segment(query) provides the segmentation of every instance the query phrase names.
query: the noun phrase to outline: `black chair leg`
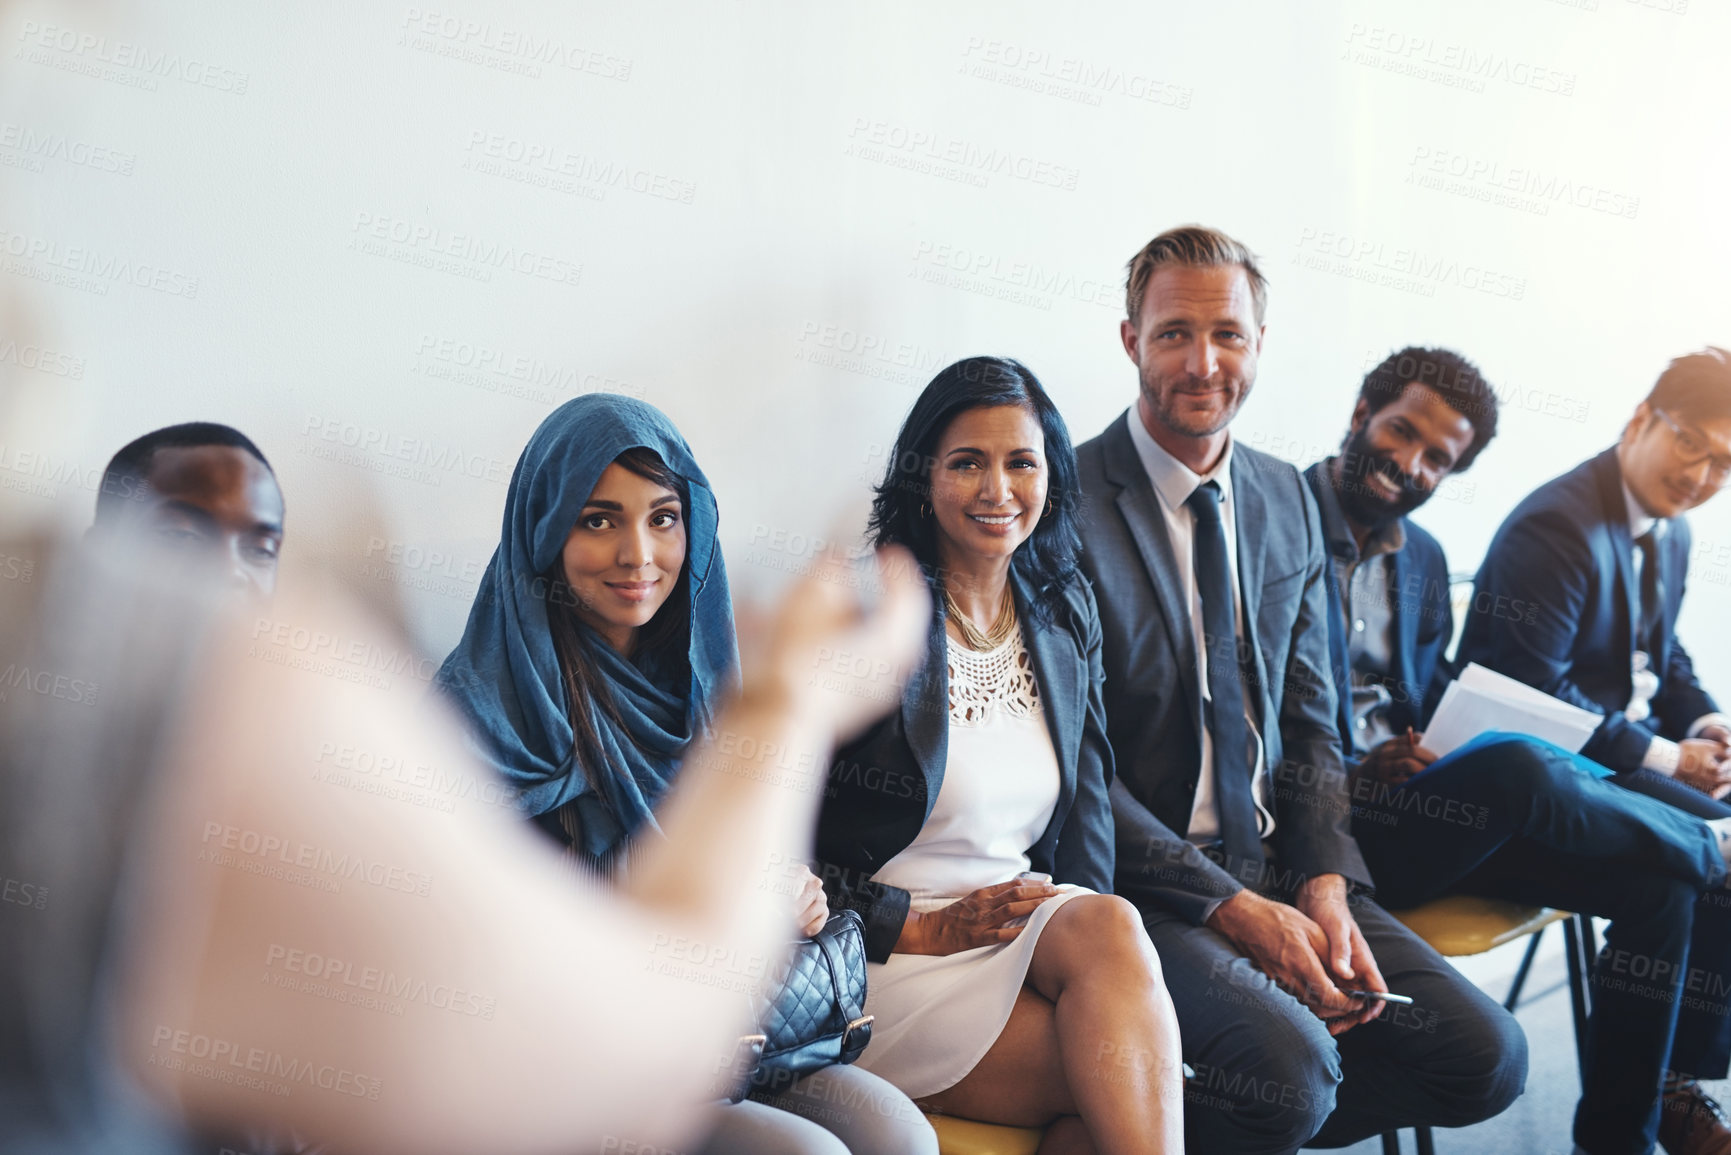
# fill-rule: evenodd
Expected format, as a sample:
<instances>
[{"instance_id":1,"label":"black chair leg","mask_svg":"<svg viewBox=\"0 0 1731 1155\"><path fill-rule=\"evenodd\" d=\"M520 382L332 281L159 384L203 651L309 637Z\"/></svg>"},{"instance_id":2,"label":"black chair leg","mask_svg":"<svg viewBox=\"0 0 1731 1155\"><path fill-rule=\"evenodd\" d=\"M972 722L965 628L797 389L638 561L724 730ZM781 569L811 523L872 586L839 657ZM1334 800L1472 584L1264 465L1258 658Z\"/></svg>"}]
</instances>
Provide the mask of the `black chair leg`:
<instances>
[{"instance_id":1,"label":"black chair leg","mask_svg":"<svg viewBox=\"0 0 1731 1155\"><path fill-rule=\"evenodd\" d=\"M1402 1155L1401 1150L1398 1131L1390 1131L1382 1132L1381 1139L1383 1155Z\"/></svg>"},{"instance_id":2,"label":"black chair leg","mask_svg":"<svg viewBox=\"0 0 1731 1155\"><path fill-rule=\"evenodd\" d=\"M1578 1064L1583 1089L1585 1088L1591 1003L1588 985L1593 959L1586 951L1594 935L1590 924L1581 915L1575 915L1563 923Z\"/></svg>"},{"instance_id":3,"label":"black chair leg","mask_svg":"<svg viewBox=\"0 0 1731 1155\"><path fill-rule=\"evenodd\" d=\"M1431 1129L1428 1125L1415 1128L1417 1155L1435 1155L1435 1149Z\"/></svg>"},{"instance_id":4,"label":"black chair leg","mask_svg":"<svg viewBox=\"0 0 1731 1155\"><path fill-rule=\"evenodd\" d=\"M1503 1005L1506 1010L1511 1012L1515 1010L1540 944L1544 931L1543 927L1529 936L1529 944L1520 963L1507 997Z\"/></svg>"}]
</instances>

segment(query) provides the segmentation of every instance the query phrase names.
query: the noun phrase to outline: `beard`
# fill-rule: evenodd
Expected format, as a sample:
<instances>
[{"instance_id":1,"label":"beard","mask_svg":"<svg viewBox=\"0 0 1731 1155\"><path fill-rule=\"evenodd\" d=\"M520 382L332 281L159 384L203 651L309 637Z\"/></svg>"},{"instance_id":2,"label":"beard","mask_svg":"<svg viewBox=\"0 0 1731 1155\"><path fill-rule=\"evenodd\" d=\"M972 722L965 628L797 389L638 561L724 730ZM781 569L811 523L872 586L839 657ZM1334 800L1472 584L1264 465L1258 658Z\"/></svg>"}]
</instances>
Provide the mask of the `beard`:
<instances>
[{"instance_id":1,"label":"beard","mask_svg":"<svg viewBox=\"0 0 1731 1155\"><path fill-rule=\"evenodd\" d=\"M1229 424L1245 400L1253 383L1253 379L1219 372L1213 380L1198 379L1186 373L1163 378L1151 364L1142 367L1139 373L1142 399L1162 425L1185 437L1202 437L1217 433ZM1213 405L1197 405L1197 392L1208 389L1217 390L1220 394Z\"/></svg>"},{"instance_id":2,"label":"beard","mask_svg":"<svg viewBox=\"0 0 1731 1155\"><path fill-rule=\"evenodd\" d=\"M1355 524L1373 530L1380 529L1414 511L1428 500L1432 491L1423 490L1390 458L1372 448L1364 429L1351 434L1341 454L1338 466L1337 497L1343 513ZM1399 496L1391 498L1366 483L1374 473L1399 486Z\"/></svg>"}]
</instances>

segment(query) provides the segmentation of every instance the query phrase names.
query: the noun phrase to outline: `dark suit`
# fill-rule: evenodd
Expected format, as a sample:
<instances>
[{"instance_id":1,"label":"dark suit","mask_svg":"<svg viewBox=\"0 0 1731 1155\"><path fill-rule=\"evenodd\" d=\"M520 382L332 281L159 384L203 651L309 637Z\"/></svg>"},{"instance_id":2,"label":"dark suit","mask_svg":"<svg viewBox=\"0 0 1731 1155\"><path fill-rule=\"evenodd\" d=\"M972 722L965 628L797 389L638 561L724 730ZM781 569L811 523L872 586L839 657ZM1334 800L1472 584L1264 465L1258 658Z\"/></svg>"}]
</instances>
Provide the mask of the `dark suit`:
<instances>
[{"instance_id":1,"label":"dark suit","mask_svg":"<svg viewBox=\"0 0 1731 1155\"><path fill-rule=\"evenodd\" d=\"M1458 669L1473 661L1606 717L1581 753L1621 774L1639 769L1653 734L1680 740L1692 722L1717 708L1695 676L1690 659L1674 632L1690 556L1690 530L1684 518L1671 518L1659 552L1663 610L1651 659L1661 683L1648 720L1632 722L1622 715L1632 693L1631 662L1640 595L1634 574L1633 543L1615 450L1608 450L1537 489L1518 505L1500 527L1479 570L1456 662Z\"/></svg>"},{"instance_id":2,"label":"dark suit","mask_svg":"<svg viewBox=\"0 0 1731 1155\"><path fill-rule=\"evenodd\" d=\"M901 708L836 753L819 818L816 839L817 865L832 907L856 909L865 921L867 958L881 962L889 957L907 919L908 891L872 881L869 876L912 843L930 814L944 779L949 726L946 648L942 599L936 599L925 663L904 689ZM1057 756L1061 781L1057 806L1046 830L1028 851L1032 870L1051 874L1056 883L1071 883L1110 894L1113 864L1111 809L1106 795L1114 767L1104 729L1099 619L1092 593L1079 575L1072 579L1053 622L1041 626L1032 619L1027 582L1012 569L1011 582L1018 616L1033 663L1045 718Z\"/></svg>"},{"instance_id":3,"label":"dark suit","mask_svg":"<svg viewBox=\"0 0 1731 1155\"><path fill-rule=\"evenodd\" d=\"M1263 740L1274 817L1270 869L1250 881L1271 897L1288 898L1305 877L1341 873L1354 885L1353 912L1392 990L1415 997L1421 1012L1389 1013L1334 1040L1312 1012L1257 971L1224 938L1202 924L1217 903L1243 885L1185 840L1201 768L1202 711L1196 645L1162 508L1123 417L1077 451L1084 500L1083 565L1095 587L1103 627L1108 728L1119 776L1112 793L1118 843L1117 888L1142 909L1178 1013L1187 1061L1199 1072L1187 1091L1186 1126L1190 1148L1205 1151L1286 1152L1306 1142L1339 1147L1392 1127L1425 1123L1462 1126L1504 1109L1525 1083L1525 1041L1512 1019L1368 898L1369 874L1349 830L1350 813L1330 668L1323 542L1317 509L1296 469L1267 455L1235 445L1230 478L1236 511L1238 587L1259 694L1253 716Z\"/></svg>"},{"instance_id":4,"label":"dark suit","mask_svg":"<svg viewBox=\"0 0 1731 1155\"><path fill-rule=\"evenodd\" d=\"M1241 884L1185 841L1201 769L1202 702L1196 645L1163 515L1128 433L1117 420L1102 435L1077 449L1085 501L1083 566L1095 586L1105 638L1107 720L1120 784L1114 791L1120 893L1200 921L1215 902L1240 890ZM1256 635L1251 648L1262 699L1258 720L1270 775L1282 785L1273 798L1276 852L1290 876L1337 873L1366 886L1370 877L1350 836L1328 661L1319 526L1295 469L1239 446L1232 475L1237 510L1239 575L1244 616Z\"/></svg>"},{"instance_id":5,"label":"dark suit","mask_svg":"<svg viewBox=\"0 0 1731 1155\"><path fill-rule=\"evenodd\" d=\"M1612 919L1606 938L1606 973L1595 992L1587 1077L1574 1128L1575 1142L1595 1155L1646 1152L1657 1138L1662 1071L1704 1062L1724 1073L1724 999L1683 999L1686 968L1702 979L1690 989L1724 984L1731 958L1731 919L1717 887L1727 874L1713 835L1698 818L1590 775L1567 752L1537 740L1511 738L1451 755L1398 789L1354 775L1354 831L1385 902L1402 909L1454 891L1576 911ZM1388 719L1394 732L1423 721L1401 688L1442 688L1441 652L1452 631L1447 561L1432 536L1404 520L1405 545L1390 556L1390 653L1397 677ZM1330 623L1338 692L1349 701L1352 687L1341 589L1329 567ZM1336 509L1323 462L1305 474L1323 511ZM1356 557L1348 526L1325 511L1332 548ZM1630 982L1626 959L1647 959L1642 982ZM1352 718L1341 713L1342 746L1352 746Z\"/></svg>"}]
</instances>

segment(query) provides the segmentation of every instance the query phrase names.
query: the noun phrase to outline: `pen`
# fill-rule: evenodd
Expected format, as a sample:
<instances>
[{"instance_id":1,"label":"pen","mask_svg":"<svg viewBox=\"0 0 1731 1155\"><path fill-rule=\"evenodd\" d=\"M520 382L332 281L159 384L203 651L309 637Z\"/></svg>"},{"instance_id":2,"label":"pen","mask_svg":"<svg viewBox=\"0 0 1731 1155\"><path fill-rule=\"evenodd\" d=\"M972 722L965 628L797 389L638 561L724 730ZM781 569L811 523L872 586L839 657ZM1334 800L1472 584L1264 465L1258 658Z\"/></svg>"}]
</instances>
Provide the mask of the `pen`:
<instances>
[{"instance_id":1,"label":"pen","mask_svg":"<svg viewBox=\"0 0 1731 1155\"><path fill-rule=\"evenodd\" d=\"M1415 1001L1410 997L1388 992L1384 992L1361 990L1350 990L1345 992L1347 996L1404 1005L1412 1005Z\"/></svg>"}]
</instances>

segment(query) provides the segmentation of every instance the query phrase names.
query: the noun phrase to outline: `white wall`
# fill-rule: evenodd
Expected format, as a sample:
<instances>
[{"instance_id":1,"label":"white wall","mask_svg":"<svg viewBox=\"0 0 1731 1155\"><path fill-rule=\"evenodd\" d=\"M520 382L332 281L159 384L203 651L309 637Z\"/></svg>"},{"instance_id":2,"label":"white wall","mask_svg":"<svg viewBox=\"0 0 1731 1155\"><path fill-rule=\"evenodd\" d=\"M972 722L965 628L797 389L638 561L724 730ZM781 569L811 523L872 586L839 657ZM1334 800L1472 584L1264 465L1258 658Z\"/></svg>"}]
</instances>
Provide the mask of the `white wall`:
<instances>
[{"instance_id":1,"label":"white wall","mask_svg":"<svg viewBox=\"0 0 1731 1155\"><path fill-rule=\"evenodd\" d=\"M763 542L854 518L906 406L935 369L961 354L1005 353L1025 360L1057 395L1078 441L1094 434L1134 396L1134 376L1117 343L1123 263L1155 231L1193 219L1226 228L1263 254L1273 291L1260 381L1236 428L1244 439L1304 464L1338 443L1359 375L1387 351L1410 342L1454 345L1510 394L1498 442L1420 516L1467 569L1518 496L1608 443L1668 357L1731 336L1727 267L1727 6L1699 0L1231 0L1216 3L972 4L192 3L0 5L0 509L7 520L87 520L101 464L132 435L175 420L227 420L253 435L277 465L289 501L291 551L326 558L373 596L400 597L419 644L439 655L454 641L496 536L508 474L526 437L553 405L586 388L627 390L667 410L691 439L720 494L729 563L741 597L761 600L785 579ZM1731 498L1694 515L1700 551L1683 627L1709 680L1731 688L1731 658L1712 643L1731 621ZM544 376L539 385L459 362L475 348ZM566 175L488 155L525 147ZM532 273L471 259L502 247ZM345 435L373 446L330 462ZM431 269L433 242L466 253Z\"/></svg>"}]
</instances>

